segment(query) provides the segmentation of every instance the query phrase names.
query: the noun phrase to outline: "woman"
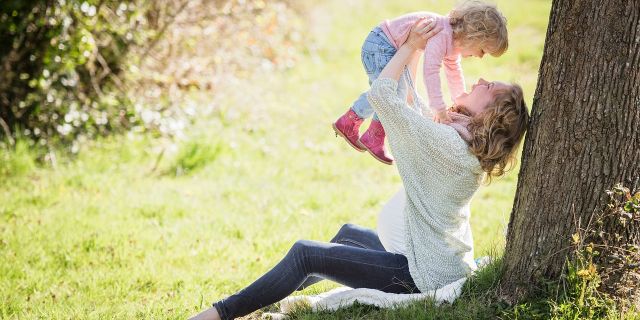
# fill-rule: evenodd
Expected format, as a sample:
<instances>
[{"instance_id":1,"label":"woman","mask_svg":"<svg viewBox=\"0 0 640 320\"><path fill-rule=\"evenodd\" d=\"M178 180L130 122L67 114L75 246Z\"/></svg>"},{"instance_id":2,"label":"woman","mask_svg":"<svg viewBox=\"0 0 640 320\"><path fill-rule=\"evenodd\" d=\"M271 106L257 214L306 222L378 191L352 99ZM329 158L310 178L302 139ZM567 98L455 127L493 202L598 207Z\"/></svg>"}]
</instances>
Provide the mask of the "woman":
<instances>
[{"instance_id":1,"label":"woman","mask_svg":"<svg viewBox=\"0 0 640 320\"><path fill-rule=\"evenodd\" d=\"M424 48L427 40L438 31L432 23L423 20L415 24L408 38L371 86L368 98L386 131L404 187L404 195L393 201L383 210L381 218L386 220L388 228L380 230L380 238L374 231L348 224L342 227L331 243L302 240L296 242L285 257L271 270L243 290L220 301L192 319L231 319L245 315L282 299L296 290L302 289L322 279L328 279L353 288L370 288L393 293L414 293L438 288L467 276L476 266L473 260L473 244L469 222L469 202L484 178L503 174L506 167L512 160L529 121L520 86L481 80L473 86L472 91L457 98L454 116L466 121L462 127L438 124L407 106L406 93L398 89L404 66Z\"/></svg>"}]
</instances>

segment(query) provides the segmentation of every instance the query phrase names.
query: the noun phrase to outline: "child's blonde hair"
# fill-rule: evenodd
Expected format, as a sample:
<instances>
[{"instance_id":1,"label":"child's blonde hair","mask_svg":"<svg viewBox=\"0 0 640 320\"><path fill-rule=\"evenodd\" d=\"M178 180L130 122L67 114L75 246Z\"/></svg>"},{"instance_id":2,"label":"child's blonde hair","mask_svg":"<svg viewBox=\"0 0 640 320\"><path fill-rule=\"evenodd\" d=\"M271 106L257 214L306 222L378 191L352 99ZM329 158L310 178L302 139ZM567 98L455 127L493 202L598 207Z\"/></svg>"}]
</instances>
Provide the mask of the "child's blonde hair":
<instances>
[{"instance_id":1,"label":"child's blonde hair","mask_svg":"<svg viewBox=\"0 0 640 320\"><path fill-rule=\"evenodd\" d=\"M506 26L507 22L506 19L500 12L495 5L473 0L474 1L465 1L453 9L449 14L450 21L453 31L453 37L465 47L478 46L488 53L495 57L502 55L508 49L508 35Z\"/></svg>"}]
</instances>

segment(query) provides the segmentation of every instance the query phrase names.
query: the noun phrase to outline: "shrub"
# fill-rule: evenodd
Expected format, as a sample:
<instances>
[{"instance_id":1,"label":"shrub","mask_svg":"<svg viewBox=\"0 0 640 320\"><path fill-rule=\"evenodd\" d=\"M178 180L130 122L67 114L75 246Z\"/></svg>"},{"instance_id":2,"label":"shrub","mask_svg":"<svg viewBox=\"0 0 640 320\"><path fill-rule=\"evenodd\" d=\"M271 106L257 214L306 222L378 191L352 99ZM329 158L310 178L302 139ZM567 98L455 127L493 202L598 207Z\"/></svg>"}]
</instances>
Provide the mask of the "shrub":
<instances>
[{"instance_id":1,"label":"shrub","mask_svg":"<svg viewBox=\"0 0 640 320\"><path fill-rule=\"evenodd\" d=\"M4 62L0 74L0 114L4 135L14 135L18 129L26 136L47 145L49 139L56 138L63 141L73 141L81 134L92 136L118 130L129 126L132 113L127 106L132 103L127 96L121 93L121 82L122 64L132 46L145 41L145 33L138 28L142 9L136 1L67 1L63 0L33 1L12 1L0 2L0 56Z\"/></svg>"},{"instance_id":2,"label":"shrub","mask_svg":"<svg viewBox=\"0 0 640 320\"><path fill-rule=\"evenodd\" d=\"M203 101L188 102L186 98L194 91L206 91L208 99L217 96L224 83L248 77L257 71L269 71L293 66L297 55L296 46L302 43L295 12L286 1L185 0L173 1L151 0L84 0L55 0L35 1L9 0L0 2L0 58L4 62L0 67L0 134L11 142L18 133L43 145L58 142L70 144L72 151L77 151L79 142L101 135L128 130L142 131L150 130L162 135L175 135L185 128L191 117L210 111L214 106L202 107Z\"/></svg>"}]
</instances>

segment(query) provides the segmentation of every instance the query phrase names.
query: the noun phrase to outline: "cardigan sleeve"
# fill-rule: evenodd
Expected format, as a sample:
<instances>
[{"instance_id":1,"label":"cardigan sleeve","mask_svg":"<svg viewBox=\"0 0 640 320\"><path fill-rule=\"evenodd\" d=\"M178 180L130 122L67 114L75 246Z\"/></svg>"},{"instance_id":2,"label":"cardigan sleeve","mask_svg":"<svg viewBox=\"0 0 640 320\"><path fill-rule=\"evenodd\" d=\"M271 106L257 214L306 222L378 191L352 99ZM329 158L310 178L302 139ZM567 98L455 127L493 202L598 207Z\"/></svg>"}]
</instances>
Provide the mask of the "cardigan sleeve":
<instances>
[{"instance_id":1,"label":"cardigan sleeve","mask_svg":"<svg viewBox=\"0 0 640 320\"><path fill-rule=\"evenodd\" d=\"M429 159L442 164L446 163L450 166L458 164L461 153L468 153L466 144L458 135L454 129L442 124L435 123L431 118L422 116L417 112L407 106L405 100L400 97L397 92L398 81L388 78L378 78L373 82L367 97L372 107L377 114L390 140L394 139L391 143L394 154L401 153L406 154L410 157L425 160ZM430 152L415 152L426 147Z\"/></svg>"}]
</instances>

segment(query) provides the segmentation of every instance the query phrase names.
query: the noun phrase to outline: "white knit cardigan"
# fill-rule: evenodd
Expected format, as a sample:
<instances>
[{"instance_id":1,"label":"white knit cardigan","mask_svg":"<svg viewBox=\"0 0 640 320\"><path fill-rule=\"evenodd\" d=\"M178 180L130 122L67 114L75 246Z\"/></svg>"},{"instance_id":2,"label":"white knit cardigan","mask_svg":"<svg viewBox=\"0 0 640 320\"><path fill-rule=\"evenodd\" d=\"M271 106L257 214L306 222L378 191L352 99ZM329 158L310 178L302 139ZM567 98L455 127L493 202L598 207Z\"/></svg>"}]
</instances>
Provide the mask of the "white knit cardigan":
<instances>
[{"instance_id":1,"label":"white knit cardigan","mask_svg":"<svg viewBox=\"0 0 640 320\"><path fill-rule=\"evenodd\" d=\"M368 100L382 123L389 140L389 145L394 156L399 174L403 182L407 199L405 208L406 254L411 275L418 289L422 292L440 288L468 276L476 267L473 257L473 242L469 220L470 215L469 204L481 181L483 174L478 159L470 152L467 144L452 127L434 122L429 116L423 117L419 112L428 110L417 95L410 80L409 87L413 89L415 102L420 108L412 109L407 105L404 92L398 92L398 82L389 78L379 78L374 81L368 94Z\"/></svg>"}]
</instances>

